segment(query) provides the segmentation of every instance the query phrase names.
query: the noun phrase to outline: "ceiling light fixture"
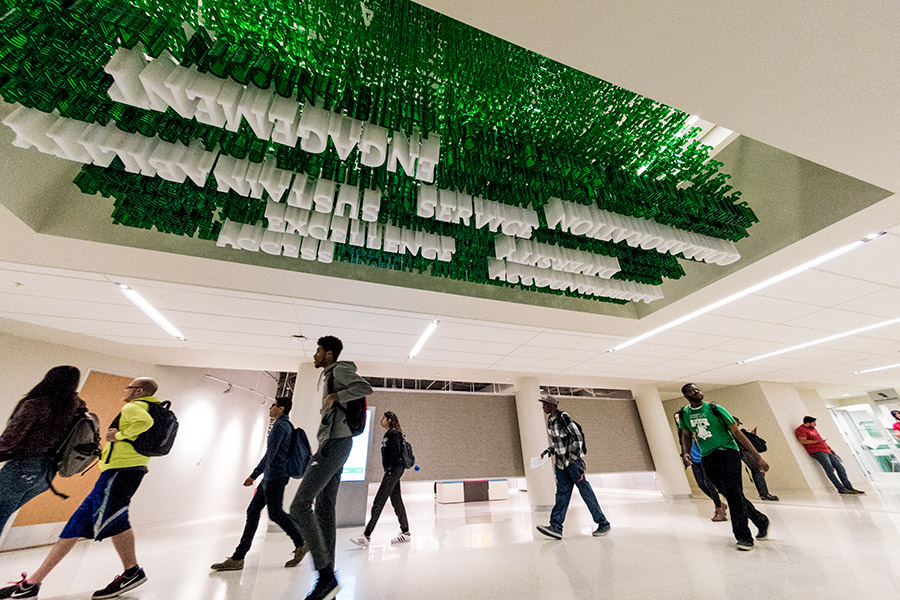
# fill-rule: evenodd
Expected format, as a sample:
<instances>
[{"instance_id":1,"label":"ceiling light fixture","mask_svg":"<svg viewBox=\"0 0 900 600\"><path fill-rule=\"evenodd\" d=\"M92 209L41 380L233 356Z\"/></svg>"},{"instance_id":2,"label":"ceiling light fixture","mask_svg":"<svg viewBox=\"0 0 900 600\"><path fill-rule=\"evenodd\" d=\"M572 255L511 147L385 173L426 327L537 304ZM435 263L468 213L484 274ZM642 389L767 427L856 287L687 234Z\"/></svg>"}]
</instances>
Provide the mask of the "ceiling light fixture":
<instances>
[{"instance_id":1,"label":"ceiling light fixture","mask_svg":"<svg viewBox=\"0 0 900 600\"><path fill-rule=\"evenodd\" d=\"M413 358L419 353L426 342L436 329L439 323L437 319L434 319L428 326L414 346L409 355L409 358Z\"/></svg>"},{"instance_id":2,"label":"ceiling light fixture","mask_svg":"<svg viewBox=\"0 0 900 600\"><path fill-rule=\"evenodd\" d=\"M737 364L744 364L787 353L820 344L850 336L891 325L900 323L900 318L896 318L890 320L859 328L825 337L815 340L758 356L738 362Z\"/></svg>"},{"instance_id":3,"label":"ceiling light fixture","mask_svg":"<svg viewBox=\"0 0 900 600\"><path fill-rule=\"evenodd\" d=\"M124 284L117 284L121 292L133 303L170 335L181 341L187 340L176 327L166 319L166 318L135 290Z\"/></svg>"},{"instance_id":4,"label":"ceiling light fixture","mask_svg":"<svg viewBox=\"0 0 900 600\"><path fill-rule=\"evenodd\" d=\"M880 371L900 367L900 363L893 364L869 369L859 371L855 371L853 374L857 375L862 374Z\"/></svg>"},{"instance_id":5,"label":"ceiling light fixture","mask_svg":"<svg viewBox=\"0 0 900 600\"><path fill-rule=\"evenodd\" d=\"M694 114L686 120L685 124L688 126L692 126L696 124L699 120L700 119L699 115L695 114Z\"/></svg>"},{"instance_id":6,"label":"ceiling light fixture","mask_svg":"<svg viewBox=\"0 0 900 600\"><path fill-rule=\"evenodd\" d=\"M854 250L864 244L885 234L886 232L868 234L865 238L839 248L743 290L672 321L645 333L630 339L608 350L608 352L614 352L623 349L687 322L730 303L778 283Z\"/></svg>"}]
</instances>

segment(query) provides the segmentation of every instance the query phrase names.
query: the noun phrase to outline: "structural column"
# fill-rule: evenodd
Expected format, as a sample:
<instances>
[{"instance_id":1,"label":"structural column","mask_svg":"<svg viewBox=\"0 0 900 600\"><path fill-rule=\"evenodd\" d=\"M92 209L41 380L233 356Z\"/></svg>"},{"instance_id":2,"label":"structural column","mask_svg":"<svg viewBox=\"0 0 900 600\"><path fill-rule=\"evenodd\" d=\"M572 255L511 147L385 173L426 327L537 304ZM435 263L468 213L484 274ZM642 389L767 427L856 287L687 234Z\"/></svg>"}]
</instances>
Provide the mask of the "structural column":
<instances>
[{"instance_id":1,"label":"structural column","mask_svg":"<svg viewBox=\"0 0 900 600\"><path fill-rule=\"evenodd\" d=\"M670 498L691 498L691 491L680 456L680 450L674 442L670 425L657 389L653 384L634 388L633 394L656 471L657 480L664 496Z\"/></svg>"},{"instance_id":2,"label":"structural column","mask_svg":"<svg viewBox=\"0 0 900 600\"><path fill-rule=\"evenodd\" d=\"M311 359L298 365L296 381L293 394L293 406L291 414L291 421L295 427L302 427L306 432L314 453L318 446L316 439L316 435L321 418L322 392L324 381L320 382L321 371L315 368Z\"/></svg>"},{"instance_id":3,"label":"structural column","mask_svg":"<svg viewBox=\"0 0 900 600\"><path fill-rule=\"evenodd\" d=\"M546 427L546 418L539 403L540 389L537 378L527 377L515 380L516 408L526 483L531 510L549 510L553 506L555 499L555 475L552 460L536 469L531 469L531 457L538 456L549 444Z\"/></svg>"}]
</instances>

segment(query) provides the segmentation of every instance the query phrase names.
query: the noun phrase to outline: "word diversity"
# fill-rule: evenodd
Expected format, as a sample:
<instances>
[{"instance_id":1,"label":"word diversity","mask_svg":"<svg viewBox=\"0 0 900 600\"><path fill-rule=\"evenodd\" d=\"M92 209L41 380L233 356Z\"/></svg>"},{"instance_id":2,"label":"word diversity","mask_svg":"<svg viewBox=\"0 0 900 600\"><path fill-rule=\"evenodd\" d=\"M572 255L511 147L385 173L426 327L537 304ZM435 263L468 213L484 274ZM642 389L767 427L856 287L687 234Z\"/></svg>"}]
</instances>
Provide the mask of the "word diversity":
<instances>
[{"instance_id":1,"label":"word diversity","mask_svg":"<svg viewBox=\"0 0 900 600\"><path fill-rule=\"evenodd\" d=\"M402 131L390 131L384 127L325 110L306 101L302 106L297 100L277 95L273 89L261 89L252 85L244 86L234 81L199 72L195 67L184 68L165 50L158 59L147 60L139 45L132 49L119 48L104 68L115 79L108 92L113 100L140 108L162 112L170 108L181 117L233 132L238 131L243 118L258 138L293 147L299 142L302 150L314 154L326 151L330 139L340 160L346 160L358 146L360 163L367 167L380 167L386 163L388 172L396 172L399 164L406 174L426 183L433 182L440 154L441 137L433 132L423 139L417 129L409 137Z\"/></svg>"}]
</instances>

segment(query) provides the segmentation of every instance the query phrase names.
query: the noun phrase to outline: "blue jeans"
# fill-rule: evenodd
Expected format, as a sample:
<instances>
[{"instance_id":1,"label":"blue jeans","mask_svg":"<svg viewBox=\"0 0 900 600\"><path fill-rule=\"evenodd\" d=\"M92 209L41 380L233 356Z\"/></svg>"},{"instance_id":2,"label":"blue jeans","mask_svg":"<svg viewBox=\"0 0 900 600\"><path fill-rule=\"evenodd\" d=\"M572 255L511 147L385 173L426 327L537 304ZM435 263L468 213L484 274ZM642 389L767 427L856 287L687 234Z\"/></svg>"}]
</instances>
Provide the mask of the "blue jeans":
<instances>
[{"instance_id":1,"label":"blue jeans","mask_svg":"<svg viewBox=\"0 0 900 600\"><path fill-rule=\"evenodd\" d=\"M556 477L556 500L550 516L550 526L561 531L572 493L573 487L577 487L590 512L595 523L602 527L608 526L609 523L603 513L590 484L585 477L585 466L582 458L575 462L570 464L564 469L555 469Z\"/></svg>"},{"instance_id":2,"label":"blue jeans","mask_svg":"<svg viewBox=\"0 0 900 600\"><path fill-rule=\"evenodd\" d=\"M836 454L822 451L810 454L810 456L820 463L826 475L833 484L838 490L845 489L852 489L852 485L849 480L840 458ZM837 476L834 475L837 470Z\"/></svg>"},{"instance_id":3,"label":"blue jeans","mask_svg":"<svg viewBox=\"0 0 900 600\"><path fill-rule=\"evenodd\" d=\"M52 462L51 458L28 458L14 459L6 462L0 470L0 531L1 533L11 515L30 500L50 488L50 481L54 475Z\"/></svg>"}]
</instances>

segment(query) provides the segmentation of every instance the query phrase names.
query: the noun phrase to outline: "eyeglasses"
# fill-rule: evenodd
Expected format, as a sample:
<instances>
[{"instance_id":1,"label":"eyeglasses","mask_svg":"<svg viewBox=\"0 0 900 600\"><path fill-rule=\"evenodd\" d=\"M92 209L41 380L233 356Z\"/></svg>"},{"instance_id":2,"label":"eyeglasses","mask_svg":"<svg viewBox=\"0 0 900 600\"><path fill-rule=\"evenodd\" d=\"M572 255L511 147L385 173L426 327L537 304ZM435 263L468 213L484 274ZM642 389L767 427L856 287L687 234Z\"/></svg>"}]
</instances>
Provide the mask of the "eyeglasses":
<instances>
[{"instance_id":1,"label":"eyeglasses","mask_svg":"<svg viewBox=\"0 0 900 600\"><path fill-rule=\"evenodd\" d=\"M134 389L142 389L142 386L125 386L126 391L127 390Z\"/></svg>"}]
</instances>

